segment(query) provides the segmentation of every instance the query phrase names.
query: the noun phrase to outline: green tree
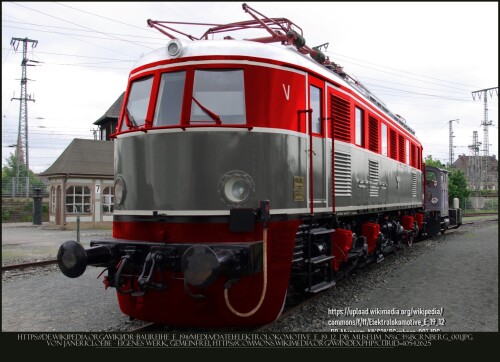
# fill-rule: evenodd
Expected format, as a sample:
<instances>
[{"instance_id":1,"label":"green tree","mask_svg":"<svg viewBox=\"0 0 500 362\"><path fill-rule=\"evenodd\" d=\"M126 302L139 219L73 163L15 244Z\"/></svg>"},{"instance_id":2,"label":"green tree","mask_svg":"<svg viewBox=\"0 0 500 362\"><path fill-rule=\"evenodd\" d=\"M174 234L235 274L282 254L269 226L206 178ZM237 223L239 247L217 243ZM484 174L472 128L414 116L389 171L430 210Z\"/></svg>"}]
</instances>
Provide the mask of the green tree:
<instances>
[{"instance_id":1,"label":"green tree","mask_svg":"<svg viewBox=\"0 0 500 362\"><path fill-rule=\"evenodd\" d=\"M452 168L449 173L449 199L451 206L454 198L458 198L461 204L463 205L470 194L470 192L467 187L467 181L464 173L460 170Z\"/></svg>"},{"instance_id":2,"label":"green tree","mask_svg":"<svg viewBox=\"0 0 500 362\"><path fill-rule=\"evenodd\" d=\"M447 167L438 160L433 160L432 155L428 155L424 160L425 165L437 167L443 169Z\"/></svg>"},{"instance_id":3,"label":"green tree","mask_svg":"<svg viewBox=\"0 0 500 362\"><path fill-rule=\"evenodd\" d=\"M11 153L9 157L5 159L6 161L6 165L2 167L2 195L12 195L12 178L17 177L17 163L18 161L15 155ZM45 185L42 180L35 175L30 169L28 173L30 189L31 191L35 188L40 188L45 191ZM19 173L22 177L26 177L26 168L25 164L19 164Z\"/></svg>"}]
</instances>

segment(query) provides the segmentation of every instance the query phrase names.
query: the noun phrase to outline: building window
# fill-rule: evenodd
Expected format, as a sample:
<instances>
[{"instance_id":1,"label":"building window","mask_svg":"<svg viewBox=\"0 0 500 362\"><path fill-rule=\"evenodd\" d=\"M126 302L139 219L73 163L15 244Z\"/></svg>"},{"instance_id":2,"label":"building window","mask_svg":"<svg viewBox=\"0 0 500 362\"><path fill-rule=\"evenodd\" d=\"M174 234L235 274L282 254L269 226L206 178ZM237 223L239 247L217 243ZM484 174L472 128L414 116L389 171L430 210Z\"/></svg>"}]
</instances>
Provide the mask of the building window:
<instances>
[{"instance_id":1,"label":"building window","mask_svg":"<svg viewBox=\"0 0 500 362\"><path fill-rule=\"evenodd\" d=\"M321 109L321 90L317 87L310 85L310 107L312 110L311 118L312 116L312 132L318 134L322 134Z\"/></svg>"},{"instance_id":2,"label":"building window","mask_svg":"<svg viewBox=\"0 0 500 362\"><path fill-rule=\"evenodd\" d=\"M103 200L102 205L103 203L103 212L106 213L112 213L114 209L114 188L112 187L105 187L103 191Z\"/></svg>"},{"instance_id":3,"label":"building window","mask_svg":"<svg viewBox=\"0 0 500 362\"><path fill-rule=\"evenodd\" d=\"M87 213L91 213L91 191L89 187L83 186L71 186L66 189L66 211L68 214Z\"/></svg>"},{"instance_id":4,"label":"building window","mask_svg":"<svg viewBox=\"0 0 500 362\"><path fill-rule=\"evenodd\" d=\"M53 215L56 211L56 191L55 187L52 187L51 190L51 213L53 213Z\"/></svg>"},{"instance_id":5,"label":"building window","mask_svg":"<svg viewBox=\"0 0 500 362\"><path fill-rule=\"evenodd\" d=\"M387 156L388 154L388 141L387 124L386 126L383 122L381 125L382 139L382 155Z\"/></svg>"},{"instance_id":6,"label":"building window","mask_svg":"<svg viewBox=\"0 0 500 362\"><path fill-rule=\"evenodd\" d=\"M363 110L357 107L355 107L355 144L359 146L364 146L363 137L364 139L364 131L363 133L364 123L363 119L364 117Z\"/></svg>"}]
</instances>

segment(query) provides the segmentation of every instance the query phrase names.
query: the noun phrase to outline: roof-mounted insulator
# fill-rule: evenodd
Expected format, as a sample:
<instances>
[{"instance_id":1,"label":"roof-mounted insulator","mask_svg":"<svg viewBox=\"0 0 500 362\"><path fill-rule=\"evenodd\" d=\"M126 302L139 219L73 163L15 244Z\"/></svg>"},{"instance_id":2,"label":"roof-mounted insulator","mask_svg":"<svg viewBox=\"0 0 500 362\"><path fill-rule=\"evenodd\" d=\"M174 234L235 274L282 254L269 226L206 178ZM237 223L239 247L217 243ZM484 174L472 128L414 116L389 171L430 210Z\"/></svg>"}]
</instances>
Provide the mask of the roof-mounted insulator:
<instances>
[{"instance_id":1,"label":"roof-mounted insulator","mask_svg":"<svg viewBox=\"0 0 500 362\"><path fill-rule=\"evenodd\" d=\"M290 30L287 34L287 37L292 40L294 46L298 49L299 49L305 46L306 42L305 38L299 34L295 31L294 30Z\"/></svg>"},{"instance_id":2,"label":"roof-mounted insulator","mask_svg":"<svg viewBox=\"0 0 500 362\"><path fill-rule=\"evenodd\" d=\"M310 54L313 59L317 62L321 64L324 64L326 60L326 57L324 53L319 50L319 47L313 47L312 50L313 50Z\"/></svg>"}]
</instances>

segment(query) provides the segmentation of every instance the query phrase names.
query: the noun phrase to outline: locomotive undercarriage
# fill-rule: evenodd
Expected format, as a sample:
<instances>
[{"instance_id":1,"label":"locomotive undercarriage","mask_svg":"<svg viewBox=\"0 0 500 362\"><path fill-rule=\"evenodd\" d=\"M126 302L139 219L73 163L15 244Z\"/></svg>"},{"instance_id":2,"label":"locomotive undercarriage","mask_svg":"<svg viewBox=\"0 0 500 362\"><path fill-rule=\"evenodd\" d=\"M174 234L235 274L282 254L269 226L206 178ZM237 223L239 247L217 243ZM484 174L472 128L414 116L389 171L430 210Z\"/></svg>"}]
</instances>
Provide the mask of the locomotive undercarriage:
<instances>
[{"instance_id":1,"label":"locomotive undercarriage","mask_svg":"<svg viewBox=\"0 0 500 362\"><path fill-rule=\"evenodd\" d=\"M365 216L361 218L353 217L343 218L330 214L315 218L309 216L305 217L297 232L292 263L289 293L290 299L299 294L316 293L331 287L339 280L372 263L378 263L384 260L384 256L393 253L406 246L411 246L414 240L419 234L419 229L415 221L410 230L405 230L400 223L401 212L396 212L392 214L376 214ZM332 239L332 235L339 229L352 231L352 239L347 250L342 251L343 261L335 261L334 248L340 248ZM374 248L370 254L366 235L361 234L361 225L368 222L376 223L381 227L376 239Z\"/></svg>"},{"instance_id":2,"label":"locomotive undercarriage","mask_svg":"<svg viewBox=\"0 0 500 362\"><path fill-rule=\"evenodd\" d=\"M441 216L441 213L438 211L431 211L427 213L426 227L425 231L425 235L435 235L439 233L444 234L450 227L450 218L447 216ZM459 227L461 223L457 225L456 221L453 227Z\"/></svg>"}]
</instances>

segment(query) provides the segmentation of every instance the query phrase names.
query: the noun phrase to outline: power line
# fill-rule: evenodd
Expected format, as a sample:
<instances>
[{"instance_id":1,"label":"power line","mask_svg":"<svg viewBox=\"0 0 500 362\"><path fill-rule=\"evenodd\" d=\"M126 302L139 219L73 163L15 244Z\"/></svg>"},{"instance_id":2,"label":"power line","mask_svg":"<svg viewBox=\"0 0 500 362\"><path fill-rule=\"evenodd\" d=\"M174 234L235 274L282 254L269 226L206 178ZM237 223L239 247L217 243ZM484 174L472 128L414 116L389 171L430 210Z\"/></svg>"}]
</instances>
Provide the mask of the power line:
<instances>
[{"instance_id":1,"label":"power line","mask_svg":"<svg viewBox=\"0 0 500 362\"><path fill-rule=\"evenodd\" d=\"M51 25L31 23L22 21L18 21L8 20L2 19L2 22L16 23L21 24L28 25L32 25L41 27L58 29L74 31L87 32L95 32L92 30L82 29L63 27ZM107 34L119 36L132 37L143 39L157 40L162 43L164 43L164 38L158 37L159 36L153 37L143 36L139 35L129 34L113 33L107 32ZM129 24L124 23L122 24L127 25L147 31L149 30L134 26ZM121 22L108 18L104 18L111 21L115 21L121 23ZM151 32L157 34L156 30ZM97 17L98 15L93 14Z\"/></svg>"},{"instance_id":2,"label":"power line","mask_svg":"<svg viewBox=\"0 0 500 362\"><path fill-rule=\"evenodd\" d=\"M108 37L102 37L89 35L77 34L66 33L54 31L35 29L28 28L24 27L6 26L3 27L5 28L18 29L24 30L41 32L53 34L68 35L90 38L94 39L115 40L117 40L125 42L130 42L124 39L111 39ZM158 45L159 47L160 42L150 42L142 41L143 44L151 44ZM151 48L147 47L147 48L152 49L154 48ZM42 26L44 25L40 25L38 26ZM145 45L142 46L146 47Z\"/></svg>"},{"instance_id":3,"label":"power line","mask_svg":"<svg viewBox=\"0 0 500 362\"><path fill-rule=\"evenodd\" d=\"M111 34L107 34L107 33L78 24L55 16L53 15L48 14L38 10L33 9L27 6L18 4L19 3L12 3L14 4L44 15L50 17L54 18L58 20L72 24L95 32L100 34L107 35L112 38L122 41L126 42L139 46L147 48L152 49L142 44L129 40L118 37Z\"/></svg>"},{"instance_id":4,"label":"power line","mask_svg":"<svg viewBox=\"0 0 500 362\"><path fill-rule=\"evenodd\" d=\"M128 26L153 33L157 34L157 32L149 29L146 29L133 25L123 22L110 18L99 15L80 9L64 4L56 2L54 2L58 5L64 6L78 11L82 12L101 18L111 21Z\"/></svg>"},{"instance_id":5,"label":"power line","mask_svg":"<svg viewBox=\"0 0 500 362\"><path fill-rule=\"evenodd\" d=\"M442 86L455 89L463 90L462 88L458 88L437 83L434 83L419 79L383 70L371 67L361 64L348 61L344 62L349 63L356 65L366 68L394 75L399 77L406 78L418 81ZM422 78L426 78L436 80L443 82L454 84L461 85L472 88L473 86L466 85L461 83L444 80L432 77L422 75L415 73L404 71L389 67L376 64L379 67L398 71L398 72L411 74ZM345 56L344 57L358 60L359 61L370 64L375 64L371 63L351 57ZM337 54L330 52L324 52L327 54Z\"/></svg>"}]
</instances>

